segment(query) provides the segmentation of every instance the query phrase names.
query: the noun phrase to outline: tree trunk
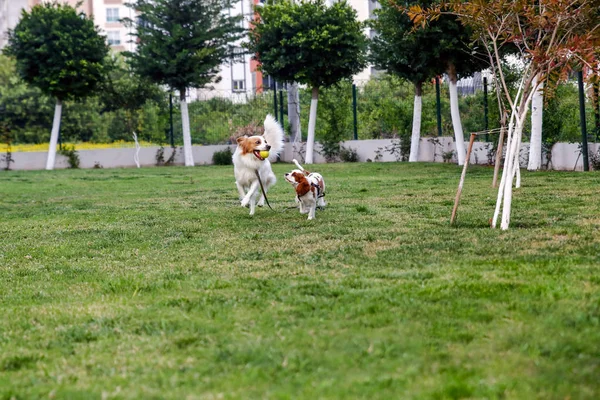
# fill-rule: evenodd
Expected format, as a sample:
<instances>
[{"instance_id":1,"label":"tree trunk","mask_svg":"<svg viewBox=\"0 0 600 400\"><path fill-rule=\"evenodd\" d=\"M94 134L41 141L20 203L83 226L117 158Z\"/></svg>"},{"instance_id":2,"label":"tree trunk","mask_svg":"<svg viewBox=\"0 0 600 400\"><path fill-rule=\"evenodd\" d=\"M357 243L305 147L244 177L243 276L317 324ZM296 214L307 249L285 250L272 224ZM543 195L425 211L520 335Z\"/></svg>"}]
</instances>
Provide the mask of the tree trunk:
<instances>
[{"instance_id":1,"label":"tree trunk","mask_svg":"<svg viewBox=\"0 0 600 400\"><path fill-rule=\"evenodd\" d=\"M184 154L185 166L194 166L194 161L192 151L192 146L190 129L188 109L188 105L186 99L186 93L185 89L180 92L180 103L182 122L183 134Z\"/></svg>"},{"instance_id":2,"label":"tree trunk","mask_svg":"<svg viewBox=\"0 0 600 400\"><path fill-rule=\"evenodd\" d=\"M413 121L410 152L409 158L409 162L417 162L418 160L419 147L420 137L421 123L422 105L422 82L420 82L415 84L415 92L413 112Z\"/></svg>"},{"instance_id":3,"label":"tree trunk","mask_svg":"<svg viewBox=\"0 0 600 400\"><path fill-rule=\"evenodd\" d=\"M294 83L289 86L288 91L288 119L290 127L290 140L292 143L301 141L302 137L301 135L300 114L300 106L298 88L298 83Z\"/></svg>"},{"instance_id":4,"label":"tree trunk","mask_svg":"<svg viewBox=\"0 0 600 400\"><path fill-rule=\"evenodd\" d=\"M498 190L497 201L491 227L495 228L502 204L502 211L501 230L507 230L509 226L512 203L513 182L515 177L519 171L519 150L521 143L523 127L527 112L533 93L528 91L527 86L524 91L525 93L521 96L518 108L513 108L511 115L507 140L507 150L502 177ZM519 99L521 93L518 93L515 99ZM519 178L516 185L520 186ZM514 122L516 119L516 127ZM521 92L521 87L518 91Z\"/></svg>"},{"instance_id":5,"label":"tree trunk","mask_svg":"<svg viewBox=\"0 0 600 400\"><path fill-rule=\"evenodd\" d=\"M317 113L319 87L312 87L312 94L310 110L308 130L306 148L305 164L313 164L313 153L315 133L315 129Z\"/></svg>"},{"instance_id":6,"label":"tree trunk","mask_svg":"<svg viewBox=\"0 0 600 400\"><path fill-rule=\"evenodd\" d=\"M507 174L507 180L505 181L504 190L502 212L501 229L506 231L509 227L512 203L513 182L519 168L519 151L521 143L523 127L526 114L524 111L523 115L518 116L517 123L513 137L512 143L510 143L511 149L510 153L511 159L507 159L505 171L503 172Z\"/></svg>"},{"instance_id":7,"label":"tree trunk","mask_svg":"<svg viewBox=\"0 0 600 400\"><path fill-rule=\"evenodd\" d=\"M529 151L528 170L533 171L540 170L542 162L541 156L542 144L542 132L543 110L543 86L544 86L543 82L539 84L538 88L536 90L537 76L533 83L534 87L534 92L532 100L531 129L530 147Z\"/></svg>"},{"instance_id":8,"label":"tree trunk","mask_svg":"<svg viewBox=\"0 0 600 400\"><path fill-rule=\"evenodd\" d=\"M502 160L504 141L506 135L507 129L507 112L502 108L501 112L501 116L500 125L501 126L496 153L494 166L494 170L492 186L493 188L497 188L497 179L499 170Z\"/></svg>"},{"instance_id":9,"label":"tree trunk","mask_svg":"<svg viewBox=\"0 0 600 400\"><path fill-rule=\"evenodd\" d=\"M55 165L56 151L57 146L60 127L62 108L62 104L61 100L57 99L56 101L55 110L51 135L46 166L46 170L53 170Z\"/></svg>"},{"instance_id":10,"label":"tree trunk","mask_svg":"<svg viewBox=\"0 0 600 400\"><path fill-rule=\"evenodd\" d=\"M458 165L463 165L465 160L465 148L463 131L460 116L458 103L457 76L455 67L451 64L448 68L449 84L450 102L452 122L455 135L455 143Z\"/></svg>"}]
</instances>

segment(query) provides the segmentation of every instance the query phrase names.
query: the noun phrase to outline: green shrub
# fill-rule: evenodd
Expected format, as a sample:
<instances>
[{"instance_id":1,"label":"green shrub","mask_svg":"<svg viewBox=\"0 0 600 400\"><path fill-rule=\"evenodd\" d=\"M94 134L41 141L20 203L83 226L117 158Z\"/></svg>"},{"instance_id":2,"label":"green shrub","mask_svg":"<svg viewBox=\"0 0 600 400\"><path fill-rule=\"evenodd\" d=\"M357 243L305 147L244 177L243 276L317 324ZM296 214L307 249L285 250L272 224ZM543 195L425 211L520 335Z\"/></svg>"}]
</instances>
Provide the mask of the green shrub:
<instances>
[{"instance_id":1,"label":"green shrub","mask_svg":"<svg viewBox=\"0 0 600 400\"><path fill-rule=\"evenodd\" d=\"M350 148L346 148L342 146L340 150L340 159L344 162L359 162L360 160L356 149Z\"/></svg>"},{"instance_id":2,"label":"green shrub","mask_svg":"<svg viewBox=\"0 0 600 400\"><path fill-rule=\"evenodd\" d=\"M78 152L76 150L74 145L65 145L60 148L58 152L61 155L65 156L67 159L70 168L76 169L79 168L80 164L80 160Z\"/></svg>"},{"instance_id":3,"label":"green shrub","mask_svg":"<svg viewBox=\"0 0 600 400\"><path fill-rule=\"evenodd\" d=\"M218 165L232 165L232 152L230 148L229 147L221 151L217 151L213 153L212 160L213 164Z\"/></svg>"}]
</instances>

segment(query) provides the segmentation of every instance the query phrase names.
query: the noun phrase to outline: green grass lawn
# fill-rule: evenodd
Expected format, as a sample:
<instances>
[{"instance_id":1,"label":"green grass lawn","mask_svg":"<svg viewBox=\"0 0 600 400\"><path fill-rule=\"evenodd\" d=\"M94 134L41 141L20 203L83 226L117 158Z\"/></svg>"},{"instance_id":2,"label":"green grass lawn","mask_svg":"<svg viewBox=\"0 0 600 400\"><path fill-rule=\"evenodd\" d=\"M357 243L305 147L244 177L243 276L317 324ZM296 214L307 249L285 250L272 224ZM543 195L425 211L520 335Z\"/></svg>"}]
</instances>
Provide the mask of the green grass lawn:
<instances>
[{"instance_id":1,"label":"green grass lawn","mask_svg":"<svg viewBox=\"0 0 600 400\"><path fill-rule=\"evenodd\" d=\"M512 228L505 232L488 228L497 195L491 188L492 168L473 167L469 170L456 226L448 223L461 168L455 165L392 163L318 165L314 168L326 177L328 208L311 221L293 209L293 189L281 177L292 167L280 163L273 168L280 179L269 196L275 212L263 207L252 217L238 203L232 167L174 167L113 170L76 170L0 173L0 399L56 398L61 399L254 399L456 399L598 399L600 392L600 175L596 173L523 172L523 187L514 194Z\"/></svg>"}]
</instances>

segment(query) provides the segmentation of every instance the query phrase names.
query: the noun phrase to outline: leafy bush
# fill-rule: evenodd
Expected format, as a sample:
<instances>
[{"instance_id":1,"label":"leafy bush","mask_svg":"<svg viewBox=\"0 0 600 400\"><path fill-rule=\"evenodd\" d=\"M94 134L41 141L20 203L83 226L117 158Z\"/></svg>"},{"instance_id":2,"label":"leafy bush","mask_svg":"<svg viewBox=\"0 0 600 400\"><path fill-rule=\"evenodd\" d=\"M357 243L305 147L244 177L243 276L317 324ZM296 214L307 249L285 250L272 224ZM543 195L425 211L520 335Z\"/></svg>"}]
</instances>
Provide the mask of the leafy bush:
<instances>
[{"instance_id":1,"label":"leafy bush","mask_svg":"<svg viewBox=\"0 0 600 400\"><path fill-rule=\"evenodd\" d=\"M58 153L66 157L70 168L76 169L79 168L80 164L80 158L78 153L76 150L74 145L64 145L59 149Z\"/></svg>"},{"instance_id":2,"label":"leafy bush","mask_svg":"<svg viewBox=\"0 0 600 400\"><path fill-rule=\"evenodd\" d=\"M213 164L218 165L232 165L232 152L230 148L229 147L223 150L214 152L212 158L212 160Z\"/></svg>"},{"instance_id":3,"label":"leafy bush","mask_svg":"<svg viewBox=\"0 0 600 400\"><path fill-rule=\"evenodd\" d=\"M359 162L360 160L356 149L350 148L346 148L342 146L340 150L340 159L344 162Z\"/></svg>"}]
</instances>

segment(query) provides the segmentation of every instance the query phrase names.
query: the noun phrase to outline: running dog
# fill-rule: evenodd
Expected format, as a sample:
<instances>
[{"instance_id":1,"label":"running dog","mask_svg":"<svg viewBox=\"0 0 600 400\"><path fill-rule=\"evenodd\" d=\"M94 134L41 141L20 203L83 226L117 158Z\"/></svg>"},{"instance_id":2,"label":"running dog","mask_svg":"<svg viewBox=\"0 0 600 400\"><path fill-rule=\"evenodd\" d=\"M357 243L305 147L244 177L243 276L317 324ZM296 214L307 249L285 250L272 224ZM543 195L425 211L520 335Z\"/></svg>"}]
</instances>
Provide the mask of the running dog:
<instances>
[{"instance_id":1,"label":"running dog","mask_svg":"<svg viewBox=\"0 0 600 400\"><path fill-rule=\"evenodd\" d=\"M308 221L315 218L316 207L323 208L327 205L324 199L325 193L325 185L324 180L321 174L307 171L294 158L293 162L299 168L285 174L285 179L295 188L296 194L296 201L299 203L300 214L308 214Z\"/></svg>"},{"instance_id":2,"label":"running dog","mask_svg":"<svg viewBox=\"0 0 600 400\"><path fill-rule=\"evenodd\" d=\"M234 166L234 171L235 179L241 202L241 206L245 207L249 205L250 211L250 215L254 215L257 203L256 199L258 194L261 190L259 181L257 175L259 176L266 193L269 188L276 183L276 178L271 167L271 161L275 161L282 150L284 146L284 131L280 125L273 116L267 114L264 124L264 134L251 136L242 136L237 139L237 147L232 158ZM261 193L258 203L259 207L263 206L265 201L264 195ZM268 156L264 156L264 152L268 152Z\"/></svg>"}]
</instances>

